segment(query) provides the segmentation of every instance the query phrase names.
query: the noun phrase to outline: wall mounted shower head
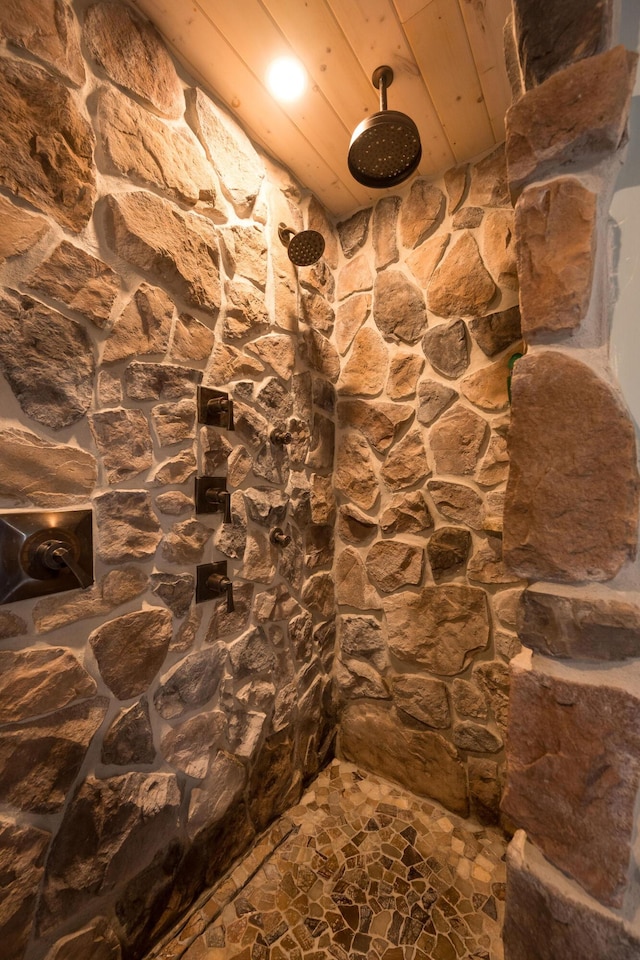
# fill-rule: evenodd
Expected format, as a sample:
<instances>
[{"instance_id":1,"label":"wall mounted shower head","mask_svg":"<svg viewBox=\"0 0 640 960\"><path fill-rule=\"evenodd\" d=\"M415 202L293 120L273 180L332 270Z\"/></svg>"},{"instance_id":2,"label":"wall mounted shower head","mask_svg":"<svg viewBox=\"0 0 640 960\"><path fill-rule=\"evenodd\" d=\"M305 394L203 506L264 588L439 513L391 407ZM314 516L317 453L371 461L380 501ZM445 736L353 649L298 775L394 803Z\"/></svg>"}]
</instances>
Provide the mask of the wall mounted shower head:
<instances>
[{"instance_id":1,"label":"wall mounted shower head","mask_svg":"<svg viewBox=\"0 0 640 960\"><path fill-rule=\"evenodd\" d=\"M319 232L312 230L302 231L296 234L292 229L287 227L284 223L279 223L278 233L280 240L287 249L289 258L295 266L308 266L317 262L321 257L325 248L325 242L323 237Z\"/></svg>"},{"instance_id":2,"label":"wall mounted shower head","mask_svg":"<svg viewBox=\"0 0 640 960\"><path fill-rule=\"evenodd\" d=\"M380 112L375 113L360 123L353 133L348 154L348 168L354 179L366 186L383 189L401 183L415 171L421 159L422 153L418 128L412 119L405 114L397 111L387 110L386 90L393 80L393 70L387 65L376 68L372 77L372 83L380 92Z\"/></svg>"}]
</instances>

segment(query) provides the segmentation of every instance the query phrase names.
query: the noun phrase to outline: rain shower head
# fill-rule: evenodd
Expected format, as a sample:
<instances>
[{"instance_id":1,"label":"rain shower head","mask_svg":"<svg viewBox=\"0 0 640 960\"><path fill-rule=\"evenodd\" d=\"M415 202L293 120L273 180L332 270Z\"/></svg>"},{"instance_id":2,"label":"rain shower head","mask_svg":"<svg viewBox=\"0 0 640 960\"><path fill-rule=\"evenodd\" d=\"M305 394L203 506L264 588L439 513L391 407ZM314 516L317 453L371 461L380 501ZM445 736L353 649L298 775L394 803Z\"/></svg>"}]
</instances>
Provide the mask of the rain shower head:
<instances>
[{"instance_id":1,"label":"rain shower head","mask_svg":"<svg viewBox=\"0 0 640 960\"><path fill-rule=\"evenodd\" d=\"M412 119L405 114L397 111L387 110L386 90L393 80L393 70L387 65L376 68L372 77L372 83L380 92L380 110L361 122L353 133L348 154L348 168L354 179L366 186L383 189L401 183L415 171L421 159L422 153L418 128Z\"/></svg>"},{"instance_id":2,"label":"rain shower head","mask_svg":"<svg viewBox=\"0 0 640 960\"><path fill-rule=\"evenodd\" d=\"M321 257L325 248L325 242L323 237L319 232L312 230L302 231L296 234L293 229L286 227L285 223L280 223L278 233L280 240L287 249L289 258L295 266L308 266L317 262Z\"/></svg>"}]
</instances>

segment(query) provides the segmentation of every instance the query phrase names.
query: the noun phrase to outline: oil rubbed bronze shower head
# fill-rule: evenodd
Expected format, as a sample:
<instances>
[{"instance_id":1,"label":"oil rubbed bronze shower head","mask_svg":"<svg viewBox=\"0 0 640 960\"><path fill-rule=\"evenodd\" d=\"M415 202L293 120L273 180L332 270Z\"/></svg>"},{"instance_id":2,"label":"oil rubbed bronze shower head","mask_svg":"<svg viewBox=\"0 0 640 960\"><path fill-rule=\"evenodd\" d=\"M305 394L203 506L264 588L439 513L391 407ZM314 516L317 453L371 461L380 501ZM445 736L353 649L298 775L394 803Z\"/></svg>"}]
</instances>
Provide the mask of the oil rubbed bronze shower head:
<instances>
[{"instance_id":1,"label":"oil rubbed bronze shower head","mask_svg":"<svg viewBox=\"0 0 640 960\"><path fill-rule=\"evenodd\" d=\"M293 229L286 227L285 223L279 223L278 233L280 240L287 249L289 258L295 266L308 266L317 262L321 257L325 248L325 242L323 237L319 232L312 230L302 231L296 234Z\"/></svg>"},{"instance_id":2,"label":"oil rubbed bronze shower head","mask_svg":"<svg viewBox=\"0 0 640 960\"><path fill-rule=\"evenodd\" d=\"M353 133L348 154L348 168L354 179L366 186L381 189L394 186L404 181L417 169L422 153L419 131L413 120L405 114L397 111L387 110L386 90L393 80L393 70L385 65L377 68L372 75L372 83L380 92L380 110L361 122Z\"/></svg>"}]
</instances>

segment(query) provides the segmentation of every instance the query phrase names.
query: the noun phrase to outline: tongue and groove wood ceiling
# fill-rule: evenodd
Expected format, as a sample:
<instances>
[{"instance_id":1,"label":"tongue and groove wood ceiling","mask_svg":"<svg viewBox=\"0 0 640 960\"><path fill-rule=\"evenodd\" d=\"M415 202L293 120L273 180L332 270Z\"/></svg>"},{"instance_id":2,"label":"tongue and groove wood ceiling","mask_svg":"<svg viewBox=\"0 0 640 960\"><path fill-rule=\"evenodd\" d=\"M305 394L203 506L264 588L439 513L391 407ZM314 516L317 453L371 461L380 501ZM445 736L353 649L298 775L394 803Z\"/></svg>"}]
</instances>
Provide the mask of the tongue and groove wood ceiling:
<instances>
[{"instance_id":1,"label":"tongue and groove wood ceiling","mask_svg":"<svg viewBox=\"0 0 640 960\"><path fill-rule=\"evenodd\" d=\"M370 81L375 67L388 63L396 75L388 91L388 108L408 113L419 127L423 152L418 174L432 179L453 165L474 158L504 139L504 114L511 100L503 53L503 26L510 9L510 0L133 0L134 5L151 19L190 73L234 114L251 138L282 163L338 217L370 204L387 192L360 186L347 171L347 154L352 131L365 117L379 110L379 94ZM275 57L294 54L304 63L310 77L307 91L298 102L276 103L264 84L268 66Z\"/></svg>"}]
</instances>

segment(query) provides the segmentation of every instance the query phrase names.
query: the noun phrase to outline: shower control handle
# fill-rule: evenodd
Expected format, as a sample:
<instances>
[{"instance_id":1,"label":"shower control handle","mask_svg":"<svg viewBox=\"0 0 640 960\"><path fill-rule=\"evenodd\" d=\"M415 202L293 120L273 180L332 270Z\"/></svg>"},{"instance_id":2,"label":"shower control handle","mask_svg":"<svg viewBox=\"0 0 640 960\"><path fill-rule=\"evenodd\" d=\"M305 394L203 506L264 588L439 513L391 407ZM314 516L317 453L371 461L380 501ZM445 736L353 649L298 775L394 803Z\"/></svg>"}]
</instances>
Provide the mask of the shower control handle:
<instances>
[{"instance_id":1,"label":"shower control handle","mask_svg":"<svg viewBox=\"0 0 640 960\"><path fill-rule=\"evenodd\" d=\"M270 440L272 444L282 446L290 444L292 440L292 433L279 428L276 428L271 431Z\"/></svg>"},{"instance_id":2,"label":"shower control handle","mask_svg":"<svg viewBox=\"0 0 640 960\"><path fill-rule=\"evenodd\" d=\"M291 536L287 535L280 527L275 527L270 534L270 540L275 546L286 547L291 543Z\"/></svg>"},{"instance_id":3,"label":"shower control handle","mask_svg":"<svg viewBox=\"0 0 640 960\"><path fill-rule=\"evenodd\" d=\"M206 584L209 591L214 595L221 595L226 593L227 609L227 613L231 613L235 612L235 608L233 594L233 583L227 576L216 573L212 573L207 579Z\"/></svg>"},{"instance_id":4,"label":"shower control handle","mask_svg":"<svg viewBox=\"0 0 640 960\"><path fill-rule=\"evenodd\" d=\"M75 577L80 587L84 589L90 586L93 582L93 577L79 566L69 544L62 540L51 539L40 543L35 552L36 559L48 570L57 571L68 568Z\"/></svg>"},{"instance_id":5,"label":"shower control handle","mask_svg":"<svg viewBox=\"0 0 640 960\"><path fill-rule=\"evenodd\" d=\"M223 523L228 524L232 523L231 508L231 495L229 491L210 488L206 491L205 496L208 503L219 511L223 511Z\"/></svg>"}]
</instances>

